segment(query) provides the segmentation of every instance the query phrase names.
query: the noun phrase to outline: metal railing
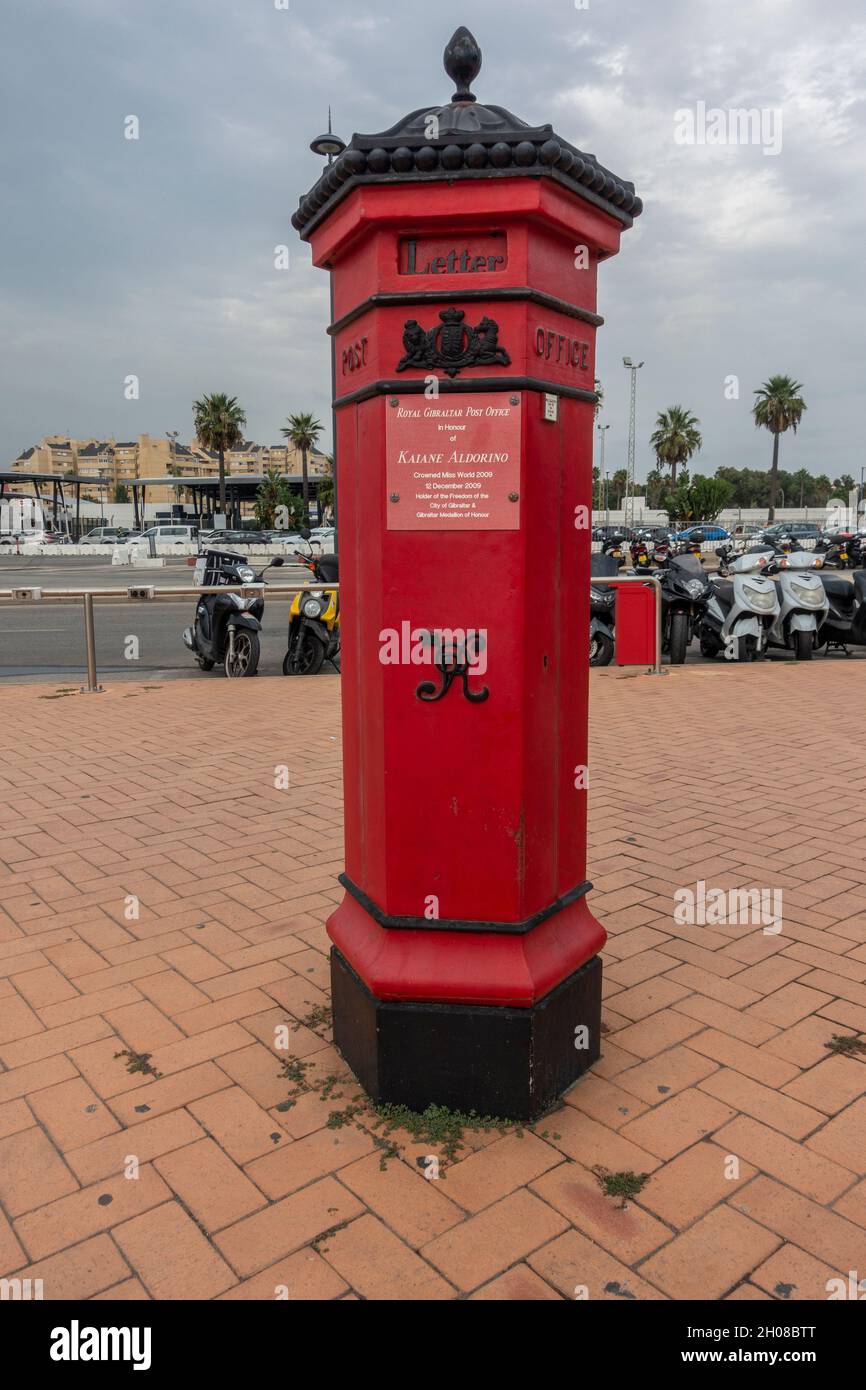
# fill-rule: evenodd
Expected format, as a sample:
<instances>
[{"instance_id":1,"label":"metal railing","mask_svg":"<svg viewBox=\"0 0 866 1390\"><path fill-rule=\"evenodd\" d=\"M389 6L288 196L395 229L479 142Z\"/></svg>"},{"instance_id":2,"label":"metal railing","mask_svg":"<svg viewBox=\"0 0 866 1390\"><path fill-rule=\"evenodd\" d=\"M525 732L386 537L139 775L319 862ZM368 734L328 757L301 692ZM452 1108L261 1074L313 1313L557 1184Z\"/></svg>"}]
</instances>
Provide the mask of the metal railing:
<instances>
[{"instance_id":1,"label":"metal railing","mask_svg":"<svg viewBox=\"0 0 866 1390\"><path fill-rule=\"evenodd\" d=\"M655 653L653 665L646 673L652 675L666 675L667 671L662 669L663 624L662 619L662 585L660 579L650 575L625 575L627 576L591 577L590 582L593 586L607 585L640 584L655 589Z\"/></svg>"},{"instance_id":2,"label":"metal railing","mask_svg":"<svg viewBox=\"0 0 866 1390\"><path fill-rule=\"evenodd\" d=\"M179 587L129 586L125 588L85 589L44 589L40 587L19 587L0 590L0 604L14 604L63 602L79 599L83 601L84 629L87 665L87 685L81 687L81 693L101 693L105 688L98 683L95 643L94 599L108 603L114 602L153 601L164 599L194 599L203 594L224 594L235 593L245 598L265 597L269 598L302 593L339 592L339 583L317 583L311 584L279 585L256 583L232 585Z\"/></svg>"}]
</instances>

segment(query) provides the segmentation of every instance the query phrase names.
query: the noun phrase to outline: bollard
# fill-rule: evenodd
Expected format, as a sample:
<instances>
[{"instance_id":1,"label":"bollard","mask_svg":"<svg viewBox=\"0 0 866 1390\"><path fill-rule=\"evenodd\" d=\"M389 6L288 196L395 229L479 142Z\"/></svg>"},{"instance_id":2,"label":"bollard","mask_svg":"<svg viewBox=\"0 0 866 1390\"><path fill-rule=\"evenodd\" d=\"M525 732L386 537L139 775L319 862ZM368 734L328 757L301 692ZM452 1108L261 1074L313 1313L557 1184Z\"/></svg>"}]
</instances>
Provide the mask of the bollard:
<instances>
[{"instance_id":1,"label":"bollard","mask_svg":"<svg viewBox=\"0 0 866 1390\"><path fill-rule=\"evenodd\" d=\"M96 665L94 612L93 605L93 597L91 593L84 593L84 602L85 636L87 664L87 686L80 689L80 693L103 693L103 687L98 684Z\"/></svg>"}]
</instances>

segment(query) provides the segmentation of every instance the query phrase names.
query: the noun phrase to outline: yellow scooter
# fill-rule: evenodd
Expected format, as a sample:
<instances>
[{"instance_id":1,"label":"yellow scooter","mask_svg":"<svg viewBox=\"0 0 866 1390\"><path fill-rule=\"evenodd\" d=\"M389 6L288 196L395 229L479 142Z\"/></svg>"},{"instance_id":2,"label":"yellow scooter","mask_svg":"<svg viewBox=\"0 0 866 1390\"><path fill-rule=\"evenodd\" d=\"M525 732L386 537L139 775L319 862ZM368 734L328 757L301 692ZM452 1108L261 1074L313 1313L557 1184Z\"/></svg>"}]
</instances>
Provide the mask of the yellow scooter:
<instances>
[{"instance_id":1,"label":"yellow scooter","mask_svg":"<svg viewBox=\"0 0 866 1390\"><path fill-rule=\"evenodd\" d=\"M331 661L339 670L340 636L339 594L335 591L313 591L297 593L292 603L289 616L288 647L282 669L284 675L311 675L319 673L325 661ZM312 548L307 556L296 550L296 556L321 584L339 583L339 560L336 554L313 555Z\"/></svg>"}]
</instances>

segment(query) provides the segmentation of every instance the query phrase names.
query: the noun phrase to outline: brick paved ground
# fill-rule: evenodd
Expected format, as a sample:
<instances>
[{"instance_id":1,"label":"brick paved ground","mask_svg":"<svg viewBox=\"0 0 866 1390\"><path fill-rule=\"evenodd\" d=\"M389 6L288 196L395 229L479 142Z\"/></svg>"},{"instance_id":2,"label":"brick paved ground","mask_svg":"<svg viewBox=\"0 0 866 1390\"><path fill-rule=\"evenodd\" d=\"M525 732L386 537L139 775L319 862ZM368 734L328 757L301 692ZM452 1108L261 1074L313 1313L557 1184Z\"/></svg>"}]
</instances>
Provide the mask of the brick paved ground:
<instances>
[{"instance_id":1,"label":"brick paved ground","mask_svg":"<svg viewBox=\"0 0 866 1390\"><path fill-rule=\"evenodd\" d=\"M843 660L746 668L686 668L660 680L613 671L593 673L592 904L607 926L605 1056L536 1132L477 1134L440 1181L427 1181L416 1160L430 1149L408 1138L398 1157L386 1161L363 1123L329 1129L327 1116L357 1092L325 1080L343 1071L327 1030L327 939L322 923L340 894L341 845L338 680L226 682L215 677L157 687L117 685L99 697L55 696L43 686L0 690L4 740L0 777L0 1275L42 1278L45 1298L271 1298L282 1284L291 1298L558 1299L585 1285L591 1298L826 1298L826 1280L866 1266L866 1056L828 1051L833 1035L866 1035L866 762L862 668ZM752 925L678 925L671 894L700 880L724 889L753 885L783 891L783 931L773 936ZM591 1169L650 1174L640 1196L621 1211ZM292 1107L273 1039L283 1023L305 1087ZM121 1052L149 1054L160 1079L129 1068ZM291 767L291 788L274 788L277 765Z\"/></svg>"}]
</instances>

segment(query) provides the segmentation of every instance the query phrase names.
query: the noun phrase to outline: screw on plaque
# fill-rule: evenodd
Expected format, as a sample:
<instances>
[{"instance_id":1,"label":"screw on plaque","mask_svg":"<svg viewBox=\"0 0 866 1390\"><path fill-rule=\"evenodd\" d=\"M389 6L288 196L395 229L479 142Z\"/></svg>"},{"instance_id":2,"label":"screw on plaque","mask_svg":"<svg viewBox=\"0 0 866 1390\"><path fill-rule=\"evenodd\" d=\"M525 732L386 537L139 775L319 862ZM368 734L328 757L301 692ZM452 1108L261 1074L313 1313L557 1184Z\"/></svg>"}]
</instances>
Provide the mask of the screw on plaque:
<instances>
[{"instance_id":1,"label":"screw on plaque","mask_svg":"<svg viewBox=\"0 0 866 1390\"><path fill-rule=\"evenodd\" d=\"M513 396L509 398L509 403L513 406L517 406L520 404L520 400L519 396Z\"/></svg>"},{"instance_id":2,"label":"screw on plaque","mask_svg":"<svg viewBox=\"0 0 866 1390\"><path fill-rule=\"evenodd\" d=\"M389 401L389 405L392 407L396 407L400 405L399 398L391 398Z\"/></svg>"},{"instance_id":3,"label":"screw on plaque","mask_svg":"<svg viewBox=\"0 0 866 1390\"><path fill-rule=\"evenodd\" d=\"M391 493L389 500L393 503L399 502L400 498L399 493Z\"/></svg>"},{"instance_id":4,"label":"screw on plaque","mask_svg":"<svg viewBox=\"0 0 866 1390\"><path fill-rule=\"evenodd\" d=\"M511 492L508 499L511 503L516 503L519 499L519 494L515 492Z\"/></svg>"}]
</instances>

